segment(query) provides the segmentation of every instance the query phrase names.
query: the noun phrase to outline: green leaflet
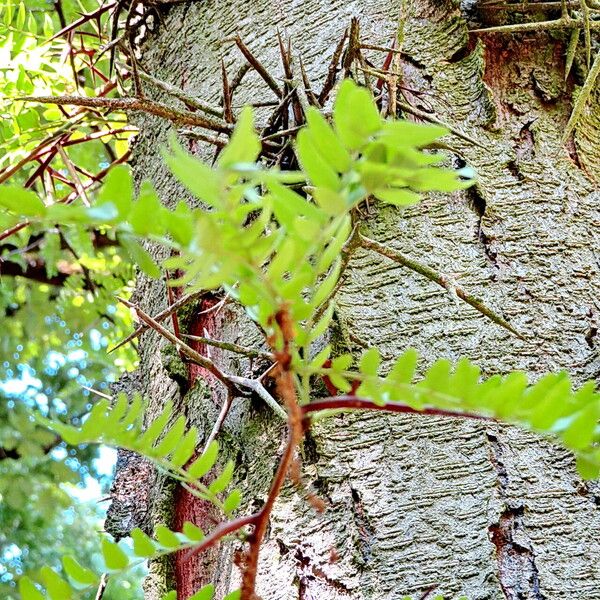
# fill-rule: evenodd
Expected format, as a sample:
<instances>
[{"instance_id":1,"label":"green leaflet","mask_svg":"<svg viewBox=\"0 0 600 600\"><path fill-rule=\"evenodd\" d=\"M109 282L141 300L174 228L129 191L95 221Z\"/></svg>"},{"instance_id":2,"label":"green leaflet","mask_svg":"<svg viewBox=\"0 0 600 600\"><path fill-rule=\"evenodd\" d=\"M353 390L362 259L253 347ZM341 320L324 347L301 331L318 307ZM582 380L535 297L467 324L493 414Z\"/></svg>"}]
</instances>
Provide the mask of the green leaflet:
<instances>
[{"instance_id":1,"label":"green leaflet","mask_svg":"<svg viewBox=\"0 0 600 600\"><path fill-rule=\"evenodd\" d=\"M253 112L251 107L245 106L238 119L236 127L229 143L221 153L217 164L221 167L229 167L238 163L254 163L258 156L261 148L261 144L254 128Z\"/></svg>"},{"instance_id":2,"label":"green leaflet","mask_svg":"<svg viewBox=\"0 0 600 600\"><path fill-rule=\"evenodd\" d=\"M62 561L65 572L74 583L86 586L97 584L98 580L97 575L90 570L80 565L73 557L65 556Z\"/></svg>"},{"instance_id":3,"label":"green leaflet","mask_svg":"<svg viewBox=\"0 0 600 600\"><path fill-rule=\"evenodd\" d=\"M112 542L106 538L102 538L102 553L107 570L118 571L127 567L129 563L126 553L116 543Z\"/></svg>"},{"instance_id":4,"label":"green leaflet","mask_svg":"<svg viewBox=\"0 0 600 600\"><path fill-rule=\"evenodd\" d=\"M216 461L219 449L218 442L213 440L204 453L189 466L188 471L189 476L195 479L199 479L205 475L214 465Z\"/></svg>"},{"instance_id":5,"label":"green leaflet","mask_svg":"<svg viewBox=\"0 0 600 600\"><path fill-rule=\"evenodd\" d=\"M381 118L369 91L354 84L351 80L347 79L341 83L334 106L334 112L333 116L336 132L346 147L351 150L357 150L366 143L369 137L377 132L381 126Z\"/></svg>"},{"instance_id":6,"label":"green leaflet","mask_svg":"<svg viewBox=\"0 0 600 600\"><path fill-rule=\"evenodd\" d=\"M0 206L25 217L43 217L46 213L46 207L37 195L33 191L25 189L20 186L15 185L7 186L0 186Z\"/></svg>"}]
</instances>

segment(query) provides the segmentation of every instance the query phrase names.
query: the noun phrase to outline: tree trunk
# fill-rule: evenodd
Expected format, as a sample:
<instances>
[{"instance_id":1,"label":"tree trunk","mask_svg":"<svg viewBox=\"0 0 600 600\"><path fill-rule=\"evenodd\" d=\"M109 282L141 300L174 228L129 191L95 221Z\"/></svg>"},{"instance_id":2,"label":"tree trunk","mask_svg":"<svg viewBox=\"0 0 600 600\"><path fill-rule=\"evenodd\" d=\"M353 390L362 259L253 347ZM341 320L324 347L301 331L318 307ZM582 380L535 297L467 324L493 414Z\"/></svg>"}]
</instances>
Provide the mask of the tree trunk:
<instances>
[{"instance_id":1,"label":"tree trunk","mask_svg":"<svg viewBox=\"0 0 600 600\"><path fill-rule=\"evenodd\" d=\"M456 164L468 164L478 171L478 186L465 193L429 195L418 205L401 211L372 207L367 223L369 235L459 281L462 288L479 297L524 335L521 340L428 280L376 254L361 250L354 258L337 303L335 339L338 349L378 346L388 361L410 346L419 349L424 367L439 357L468 357L479 363L486 375L521 368L535 378L549 371L567 368L577 383L598 376L599 255L600 195L594 177L600 165L600 91L590 101L568 146L560 142L572 107L572 92L581 75L576 68L564 83L565 53L569 33L467 34L468 25L493 24L506 13L481 9L476 1L420 0L392 3L373 1L209 0L169 6L141 45L141 65L152 74L218 106L221 96L220 59L233 77L244 60L232 43L222 41L238 32L270 72L281 73L276 31L291 38L295 59L301 56L314 87L320 89L334 50L352 16L359 17L363 42L388 47L403 27L402 82L404 99L471 137L478 145L456 136L448 137ZM365 413L326 418L313 428L302 449L303 481L326 501L326 511L320 515L291 484L277 501L261 556L258 591L263 600L358 599L397 600L405 593L421 599L430 589L452 599L464 594L470 599L600 599L600 489L579 479L572 456L543 440L510 427L437 418ZM137 524L149 530L160 521L176 526L189 519L210 530L211 509L164 481L134 457L123 456L108 528L121 535ZM200 369L183 366L155 333L148 333L140 341L140 366L135 383L157 413L168 397L208 436L224 395ZM285 437L281 423L261 404L238 398L219 436L226 457L235 458L248 512L263 501ZM240 583L231 543L203 555L152 566L145 597L154 600L171 587L186 599L202 584L214 581L220 598ZM159 153L173 127L154 117L139 114L134 169L138 181L150 176L166 204L174 204L184 193L168 174ZM209 296L180 318L186 330L252 345L259 344L259 333L233 305L201 314L217 301ZM135 297L144 310L154 315L166 305L165 283L140 278ZM275 99L257 74L249 72L233 103ZM241 375L259 367L212 348L213 359ZM379 68L385 53L367 49L366 55ZM182 135L190 151L207 156L206 150ZM169 103L174 100L147 86L146 93ZM520 21L539 19L540 14L525 12Z\"/></svg>"}]
</instances>

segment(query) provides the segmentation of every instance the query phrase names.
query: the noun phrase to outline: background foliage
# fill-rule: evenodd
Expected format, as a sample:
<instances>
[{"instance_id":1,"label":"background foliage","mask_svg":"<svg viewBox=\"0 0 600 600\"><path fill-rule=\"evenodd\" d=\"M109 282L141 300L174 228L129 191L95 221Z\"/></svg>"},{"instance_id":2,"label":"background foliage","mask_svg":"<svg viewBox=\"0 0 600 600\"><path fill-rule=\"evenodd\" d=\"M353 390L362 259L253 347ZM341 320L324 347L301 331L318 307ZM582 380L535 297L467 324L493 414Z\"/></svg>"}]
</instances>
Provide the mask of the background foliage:
<instances>
[{"instance_id":1,"label":"background foliage","mask_svg":"<svg viewBox=\"0 0 600 600\"><path fill-rule=\"evenodd\" d=\"M15 598L15 579L46 564L59 567L61 555L75 551L90 565L99 559L100 543L96 531L102 528L103 504L81 499L108 489L107 469L112 467L112 454L103 453L104 464L97 462L98 447L67 447L57 436L31 422L27 412L32 409L73 422L88 412L96 398L86 387L107 391L107 386L121 371L132 368L136 357L130 345L108 357L105 349L129 330L131 320L128 310L114 302L114 293L129 294L133 272L117 246L101 232L68 231L57 224L49 228L30 225L0 241L0 523L0 597ZM26 4L7 1L0 10L0 179L34 190L43 198L72 199L75 183L65 161L77 165L79 181L92 201L103 171L127 154L129 131L124 115L112 114L106 120L102 115L23 103L12 99L30 93L52 94L75 93L94 96L108 88L108 55L96 60L108 22L108 13L101 17L99 30L95 23L81 25L81 35L51 37L67 24L98 8L96 0L66 0L60 1L28 0ZM140 598L136 577L109 585L105 598ZM0 232L19 224L3 210L0 214Z\"/></svg>"}]
</instances>

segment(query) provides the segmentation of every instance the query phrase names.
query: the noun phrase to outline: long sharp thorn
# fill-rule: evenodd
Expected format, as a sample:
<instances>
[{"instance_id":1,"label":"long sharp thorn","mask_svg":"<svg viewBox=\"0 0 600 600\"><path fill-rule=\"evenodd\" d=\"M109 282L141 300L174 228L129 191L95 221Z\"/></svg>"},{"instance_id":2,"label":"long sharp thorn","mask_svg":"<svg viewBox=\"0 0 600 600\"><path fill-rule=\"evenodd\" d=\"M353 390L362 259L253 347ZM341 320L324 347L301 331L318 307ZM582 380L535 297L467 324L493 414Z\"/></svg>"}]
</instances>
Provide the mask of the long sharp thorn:
<instances>
[{"instance_id":1,"label":"long sharp thorn","mask_svg":"<svg viewBox=\"0 0 600 600\"><path fill-rule=\"evenodd\" d=\"M282 97L282 91L278 85L261 62L256 58L245 44L239 35L235 35L234 41L248 62L257 72L263 79L271 89L278 97Z\"/></svg>"},{"instance_id":2,"label":"long sharp thorn","mask_svg":"<svg viewBox=\"0 0 600 600\"><path fill-rule=\"evenodd\" d=\"M348 34L348 29L346 28L343 35L335 49L329 66L327 76L321 92L318 98L319 104L323 107L336 82L338 66Z\"/></svg>"},{"instance_id":3,"label":"long sharp thorn","mask_svg":"<svg viewBox=\"0 0 600 600\"><path fill-rule=\"evenodd\" d=\"M312 90L312 86L304 65L301 56L299 59L300 68L302 76L306 94L310 104L320 109L321 107L318 99Z\"/></svg>"},{"instance_id":4,"label":"long sharp thorn","mask_svg":"<svg viewBox=\"0 0 600 600\"><path fill-rule=\"evenodd\" d=\"M224 120L228 123L233 123L234 119L232 109L232 97L231 90L228 79L227 72L224 61L222 58L221 63L222 84L223 96L223 112Z\"/></svg>"}]
</instances>

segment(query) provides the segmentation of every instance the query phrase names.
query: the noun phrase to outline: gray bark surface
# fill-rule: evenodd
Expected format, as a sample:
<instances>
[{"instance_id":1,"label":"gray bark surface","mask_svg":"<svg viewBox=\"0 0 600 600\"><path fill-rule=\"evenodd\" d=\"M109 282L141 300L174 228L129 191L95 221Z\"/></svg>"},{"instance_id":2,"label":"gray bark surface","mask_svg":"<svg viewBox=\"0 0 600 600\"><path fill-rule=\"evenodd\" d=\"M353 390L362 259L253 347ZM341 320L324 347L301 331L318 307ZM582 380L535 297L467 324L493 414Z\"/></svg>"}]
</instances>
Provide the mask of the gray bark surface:
<instances>
[{"instance_id":1,"label":"gray bark surface","mask_svg":"<svg viewBox=\"0 0 600 600\"><path fill-rule=\"evenodd\" d=\"M551 370L567 369L578 384L599 374L599 341L595 339L600 299L599 257L600 193L593 177L600 163L598 94L583 118L569 153L560 142L570 112L573 81L563 84L564 42L545 35L468 37L467 15L454 1L410 0L405 7L403 76L406 87L427 92L424 97L406 95L417 107L425 98L438 118L474 137L482 148L454 136L448 138L455 155L478 171L478 187L467 193L428 196L420 205L404 210L374 210L367 223L369 235L448 275L503 316L527 338L520 340L431 282L375 254L362 251L354 258L338 301L336 341L340 349L378 346L388 361L410 346L419 349L424 367L439 357L468 357L479 363L486 375L522 368L535 378ZM396 600L409 593L418 598L431 589L449 598L531 600L600 599L600 497L597 484L584 484L576 474L572 456L539 438L507 427L435 418L364 413L339 416L318 423L303 450L303 478L329 503L325 514L319 514L290 486L277 502L262 555L258 592L264 600ZM351 16L360 17L363 40L388 47L398 27L401 4L369 1L237 1L224 3L211 0L172 6L142 45L142 65L154 75L217 105L220 93L220 58L233 74L242 62L237 51L222 40L238 32L269 69L279 72L276 30L291 38L297 56L301 56L316 87L323 80L331 54ZM226 451L241 463L240 482L248 504L264 497L284 438L281 428L264 407L238 399L221 436ZM153 333L141 339L138 386L156 412L170 397L207 436L219 410L213 398L197 385L183 396L164 366L163 342ZM139 180L150 176L165 202L171 205L184 195L163 166L159 151L172 128L156 118L140 115L133 171ZM149 473L137 486L154 499L142 501L147 513L128 520L150 524L168 519L169 495L151 488L155 477ZM260 339L254 329L232 308L219 316L220 337L251 345ZM165 284L140 278L136 297L144 310L154 314L165 306ZM224 547L213 578L220 592L235 588L238 574L231 561L231 547ZM250 73L238 98L274 99L255 74ZM146 596L153 599L166 587L164 568L154 568ZM212 357L237 373L248 374L248 364L215 351ZM368 53L379 66L385 55ZM204 151L188 141L191 151Z\"/></svg>"}]
</instances>

